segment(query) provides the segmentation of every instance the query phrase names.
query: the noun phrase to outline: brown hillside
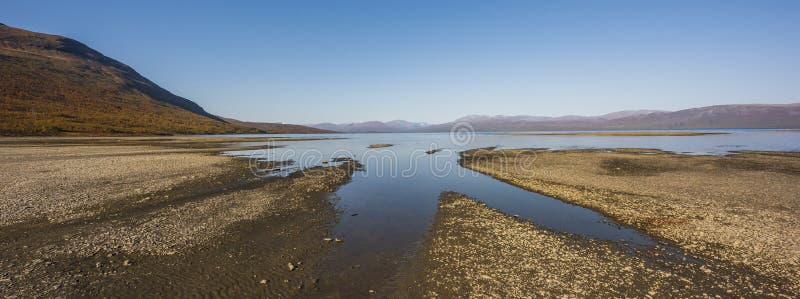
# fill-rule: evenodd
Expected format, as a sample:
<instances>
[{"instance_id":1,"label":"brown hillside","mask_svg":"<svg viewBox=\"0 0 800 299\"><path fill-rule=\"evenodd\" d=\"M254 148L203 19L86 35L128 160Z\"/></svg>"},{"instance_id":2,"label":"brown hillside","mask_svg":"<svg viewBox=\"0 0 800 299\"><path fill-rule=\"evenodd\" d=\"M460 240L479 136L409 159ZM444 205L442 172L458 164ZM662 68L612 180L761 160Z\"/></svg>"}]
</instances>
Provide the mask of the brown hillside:
<instances>
[{"instance_id":1,"label":"brown hillside","mask_svg":"<svg viewBox=\"0 0 800 299\"><path fill-rule=\"evenodd\" d=\"M0 24L0 135L103 135L233 133L259 133L257 128L234 125L206 112L196 103L173 94L145 78L126 65L108 57L74 40L60 36L37 33L15 28Z\"/></svg>"}]
</instances>

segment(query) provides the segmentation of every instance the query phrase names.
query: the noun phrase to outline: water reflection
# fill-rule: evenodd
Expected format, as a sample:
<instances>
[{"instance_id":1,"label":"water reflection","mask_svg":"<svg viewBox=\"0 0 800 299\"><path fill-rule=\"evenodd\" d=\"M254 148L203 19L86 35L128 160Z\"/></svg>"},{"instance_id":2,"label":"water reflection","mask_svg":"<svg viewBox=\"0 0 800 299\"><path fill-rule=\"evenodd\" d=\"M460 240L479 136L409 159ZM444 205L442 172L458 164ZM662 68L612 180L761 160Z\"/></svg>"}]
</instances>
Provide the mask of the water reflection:
<instances>
[{"instance_id":1,"label":"water reflection","mask_svg":"<svg viewBox=\"0 0 800 299\"><path fill-rule=\"evenodd\" d=\"M319 137L341 137L346 139L282 142L273 145L282 145L266 151L236 151L227 154L254 158L263 161L294 161L286 168L274 172L280 175L310 167L329 165L336 157L350 157L364 164L364 170L355 173L352 182L341 187L334 195L336 206L343 214L332 233L345 240L336 253L341 260L357 261L365 256L380 255L401 256L411 253L430 225L437 208L439 194L444 191L453 191L465 194L507 214L516 215L552 230L593 238L616 241L621 240L634 246L650 246L657 243L651 238L633 229L624 227L594 211L513 186L459 166L458 161L460 151L484 147L569 149L586 148L649 148L689 154L723 154L740 150L763 150L800 151L800 134L794 133L747 130L735 130L726 135L626 137L616 136L532 136L489 133L475 135L465 144L445 133L415 134L326 134ZM389 148L369 149L369 145L380 143L394 144ZM432 149L442 149L438 153L428 154ZM531 161L526 167L536 167L535 161Z\"/></svg>"}]
</instances>

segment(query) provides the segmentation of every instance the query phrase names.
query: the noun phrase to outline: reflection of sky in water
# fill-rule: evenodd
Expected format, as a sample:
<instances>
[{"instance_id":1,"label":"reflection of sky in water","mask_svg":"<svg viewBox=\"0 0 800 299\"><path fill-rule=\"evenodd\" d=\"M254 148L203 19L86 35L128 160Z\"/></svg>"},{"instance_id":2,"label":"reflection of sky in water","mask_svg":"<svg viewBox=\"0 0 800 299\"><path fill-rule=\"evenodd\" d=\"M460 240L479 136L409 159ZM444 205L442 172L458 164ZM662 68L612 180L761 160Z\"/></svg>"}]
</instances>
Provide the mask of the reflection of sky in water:
<instances>
[{"instance_id":1,"label":"reflection of sky in water","mask_svg":"<svg viewBox=\"0 0 800 299\"><path fill-rule=\"evenodd\" d=\"M347 139L307 141L275 142L283 147L262 151L236 151L228 154L247 156L251 155L268 160L294 160L296 167L311 167L336 157L351 157L363 163L366 169L355 174L351 183L341 187L335 194L337 207L344 212L335 229L335 234L347 239L339 253L350 256L389 250L409 251L424 234L435 215L439 194L444 191L453 191L466 194L506 213L530 220L539 225L559 231L608 240L625 240L634 244L647 245L654 244L651 239L631 229L623 228L596 212L515 187L487 176L464 169L457 164L459 151L481 147L570 149L581 148L646 148L693 154L724 154L731 151L752 150L800 151L800 133L741 130L730 130L728 135L680 136L538 136L503 135L494 133L478 134L466 145L453 144L448 133L397 134L335 134L313 135L278 135L302 137L341 137ZM390 148L368 149L368 145L379 143L395 144ZM423 152L436 148L446 149L429 156ZM262 145L268 143L251 143L247 145Z\"/></svg>"}]
</instances>

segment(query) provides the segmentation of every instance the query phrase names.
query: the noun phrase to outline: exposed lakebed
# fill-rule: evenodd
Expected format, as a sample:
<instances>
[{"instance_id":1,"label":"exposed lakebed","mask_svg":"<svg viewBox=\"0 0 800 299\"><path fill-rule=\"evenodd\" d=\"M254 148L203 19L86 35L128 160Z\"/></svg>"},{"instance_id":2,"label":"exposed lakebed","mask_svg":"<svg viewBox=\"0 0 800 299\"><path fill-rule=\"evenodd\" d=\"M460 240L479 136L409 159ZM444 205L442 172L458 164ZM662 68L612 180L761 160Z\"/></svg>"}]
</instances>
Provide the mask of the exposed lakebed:
<instances>
[{"instance_id":1,"label":"exposed lakebed","mask_svg":"<svg viewBox=\"0 0 800 299\"><path fill-rule=\"evenodd\" d=\"M697 136L576 136L508 135L487 133L467 136L451 136L447 134L345 134L323 135L343 139L292 142L270 144L280 146L264 151L239 151L226 153L258 160L293 161L290 170L300 170L321 165L338 157L351 157L365 165L363 170L354 174L353 181L339 188L332 198L341 214L332 234L346 241L330 256L328 275L351 277L340 281L352 281L352 289L362 289L368 285L368 281L389 279L398 271L378 271L401 267L402 261L412 255L429 228L437 209L437 199L444 190L458 192L480 201L509 215L515 215L551 230L595 239L619 242L630 249L651 247L665 242L650 237L636 230L622 226L597 212L525 190L459 166L459 152L470 149L491 147L502 148L538 148L561 149L590 148L650 148L689 154L725 154L740 150L800 151L800 134L752 130L732 130L727 134L716 134ZM371 144L392 143L391 148L369 149ZM535 167L535 159L523 165L508 167ZM443 149L431 155L425 153L433 149ZM376 273L385 273L386 277L374 277ZM341 295L348 295L339 285Z\"/></svg>"}]
</instances>

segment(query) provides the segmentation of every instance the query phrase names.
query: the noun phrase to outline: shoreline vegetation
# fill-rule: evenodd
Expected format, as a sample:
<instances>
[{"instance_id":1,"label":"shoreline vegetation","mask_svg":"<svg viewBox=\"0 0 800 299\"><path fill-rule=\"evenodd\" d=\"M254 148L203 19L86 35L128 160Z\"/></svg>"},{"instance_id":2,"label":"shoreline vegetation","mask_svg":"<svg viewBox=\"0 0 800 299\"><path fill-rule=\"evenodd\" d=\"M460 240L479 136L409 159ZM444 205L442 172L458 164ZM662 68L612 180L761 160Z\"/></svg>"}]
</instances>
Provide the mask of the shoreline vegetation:
<instances>
[{"instance_id":1,"label":"shoreline vegetation","mask_svg":"<svg viewBox=\"0 0 800 299\"><path fill-rule=\"evenodd\" d=\"M230 145L233 139L209 140L201 138L153 138L125 140L81 139L79 143L58 143L50 138L45 142L0 139L2 173L0 177L4 183L0 190L0 296L88 297L160 295L187 297L210 293L267 297L293 297L318 291L315 269L338 243L322 242L336 220L336 211L326 196L350 180L353 172L360 167L356 161L346 161L337 166L313 168L281 179L264 179L251 174L246 160L219 155L219 151L252 148ZM295 269L286 269L289 262Z\"/></svg>"},{"instance_id":2,"label":"shoreline vegetation","mask_svg":"<svg viewBox=\"0 0 800 299\"><path fill-rule=\"evenodd\" d=\"M502 135L545 136L612 136L617 137L632 136L693 136L716 135L725 135L731 133L723 132L706 132L684 131L608 131L587 131L583 132L516 132L502 133Z\"/></svg>"},{"instance_id":3,"label":"shoreline vegetation","mask_svg":"<svg viewBox=\"0 0 800 299\"><path fill-rule=\"evenodd\" d=\"M745 151L725 156L688 156L655 150L616 149L612 150L474 150L463 152L461 162L463 166L525 189L550 196L600 212L622 223L657 237L672 241L691 254L751 273L753 281L762 280L767 286L772 284L785 295L792 297L800 292L800 200L797 196L800 192L800 153ZM532 159L536 162L527 170L516 166L519 159ZM761 295L778 294L773 291L765 291Z\"/></svg>"}]
</instances>

